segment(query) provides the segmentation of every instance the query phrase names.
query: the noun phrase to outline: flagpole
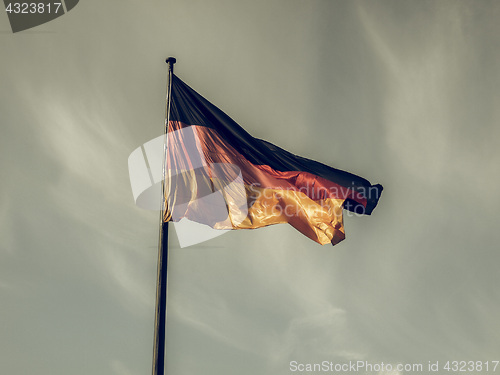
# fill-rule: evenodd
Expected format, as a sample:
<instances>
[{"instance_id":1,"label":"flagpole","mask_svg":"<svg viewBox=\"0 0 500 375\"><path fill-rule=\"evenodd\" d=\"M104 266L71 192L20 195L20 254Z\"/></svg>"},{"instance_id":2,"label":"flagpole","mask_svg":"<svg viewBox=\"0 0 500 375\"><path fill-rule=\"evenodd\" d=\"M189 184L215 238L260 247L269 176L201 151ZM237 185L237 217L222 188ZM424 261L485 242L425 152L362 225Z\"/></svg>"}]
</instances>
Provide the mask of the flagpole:
<instances>
[{"instance_id":1,"label":"flagpole","mask_svg":"<svg viewBox=\"0 0 500 375\"><path fill-rule=\"evenodd\" d=\"M165 345L167 290L168 248L168 222L164 222L165 205L166 149L166 143L170 116L171 98L174 65L176 60L173 56L165 60L168 65L167 105L166 106L166 118L164 130L164 142L163 171L160 219L159 240L156 296L155 319L152 375L164 375L165 361Z\"/></svg>"}]
</instances>

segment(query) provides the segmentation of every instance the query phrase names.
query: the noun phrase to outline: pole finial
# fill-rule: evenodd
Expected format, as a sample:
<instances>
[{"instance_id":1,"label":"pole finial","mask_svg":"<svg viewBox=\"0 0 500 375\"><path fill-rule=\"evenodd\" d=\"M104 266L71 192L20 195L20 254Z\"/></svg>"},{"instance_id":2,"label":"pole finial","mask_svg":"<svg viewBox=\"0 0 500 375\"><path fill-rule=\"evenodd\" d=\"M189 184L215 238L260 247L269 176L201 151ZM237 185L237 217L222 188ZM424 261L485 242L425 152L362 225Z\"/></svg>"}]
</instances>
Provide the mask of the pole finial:
<instances>
[{"instance_id":1,"label":"pole finial","mask_svg":"<svg viewBox=\"0 0 500 375\"><path fill-rule=\"evenodd\" d=\"M166 59L166 63L170 65L172 65L176 63L176 58L174 57L169 57Z\"/></svg>"}]
</instances>

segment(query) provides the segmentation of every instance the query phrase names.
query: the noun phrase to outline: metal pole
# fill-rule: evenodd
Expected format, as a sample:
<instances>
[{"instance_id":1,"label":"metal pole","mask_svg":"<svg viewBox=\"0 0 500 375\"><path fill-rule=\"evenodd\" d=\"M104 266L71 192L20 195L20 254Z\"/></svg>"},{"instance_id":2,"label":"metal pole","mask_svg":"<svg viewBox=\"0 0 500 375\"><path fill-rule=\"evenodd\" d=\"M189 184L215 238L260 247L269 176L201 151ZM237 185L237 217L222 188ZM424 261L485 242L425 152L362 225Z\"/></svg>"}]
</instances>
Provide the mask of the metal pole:
<instances>
[{"instance_id":1,"label":"metal pole","mask_svg":"<svg viewBox=\"0 0 500 375\"><path fill-rule=\"evenodd\" d=\"M168 222L164 222L165 206L165 185L166 169L165 165L166 161L166 143L170 116L171 98L173 74L173 66L177 60L171 56L165 61L168 65L168 84L167 93L166 118L164 130L164 146L163 169L162 191L160 217L159 244L158 257L157 280L154 337L153 362L152 375L163 375L165 366L165 345L167 290L168 248Z\"/></svg>"}]
</instances>

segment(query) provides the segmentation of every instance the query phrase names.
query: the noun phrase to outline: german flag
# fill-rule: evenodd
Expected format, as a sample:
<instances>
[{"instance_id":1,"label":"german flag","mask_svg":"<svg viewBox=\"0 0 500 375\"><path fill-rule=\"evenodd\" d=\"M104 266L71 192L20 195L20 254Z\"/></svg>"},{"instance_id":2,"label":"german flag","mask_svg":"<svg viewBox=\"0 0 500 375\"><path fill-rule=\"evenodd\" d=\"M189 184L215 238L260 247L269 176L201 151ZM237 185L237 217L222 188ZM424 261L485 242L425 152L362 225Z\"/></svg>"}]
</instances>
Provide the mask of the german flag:
<instances>
[{"instance_id":1,"label":"german flag","mask_svg":"<svg viewBox=\"0 0 500 375\"><path fill-rule=\"evenodd\" d=\"M342 213L344 209L361 214L370 215L377 203L383 189L381 185L371 185L369 181L357 176L293 154L263 140L254 138L228 116L196 92L173 74L167 139L164 221L178 221L184 218L218 229L253 229L280 223L288 223L311 239L321 244L336 244L345 238Z\"/></svg>"}]
</instances>

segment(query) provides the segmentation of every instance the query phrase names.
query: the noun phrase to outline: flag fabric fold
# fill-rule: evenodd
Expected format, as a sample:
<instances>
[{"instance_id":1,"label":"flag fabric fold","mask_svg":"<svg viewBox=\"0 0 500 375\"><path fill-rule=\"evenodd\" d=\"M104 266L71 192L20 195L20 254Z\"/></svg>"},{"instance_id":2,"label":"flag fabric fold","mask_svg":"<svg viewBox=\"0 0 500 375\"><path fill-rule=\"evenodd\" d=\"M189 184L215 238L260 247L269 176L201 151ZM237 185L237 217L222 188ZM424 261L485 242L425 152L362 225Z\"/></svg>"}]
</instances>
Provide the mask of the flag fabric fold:
<instances>
[{"instance_id":1,"label":"flag fabric fold","mask_svg":"<svg viewBox=\"0 0 500 375\"><path fill-rule=\"evenodd\" d=\"M382 193L382 185L372 185L366 179L293 154L266 141L254 138L228 116L179 79L173 74L168 130L166 139L165 206L164 221L178 221L184 218L218 229L253 229L280 223L288 223L305 235L320 244L337 243L345 238L343 223L343 209L370 216Z\"/></svg>"}]
</instances>

